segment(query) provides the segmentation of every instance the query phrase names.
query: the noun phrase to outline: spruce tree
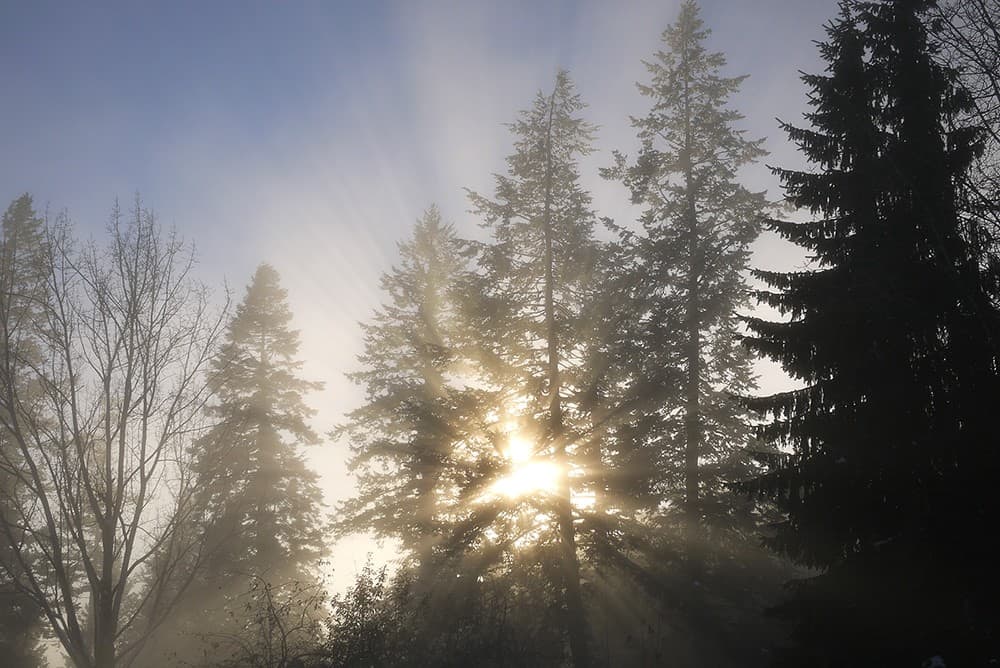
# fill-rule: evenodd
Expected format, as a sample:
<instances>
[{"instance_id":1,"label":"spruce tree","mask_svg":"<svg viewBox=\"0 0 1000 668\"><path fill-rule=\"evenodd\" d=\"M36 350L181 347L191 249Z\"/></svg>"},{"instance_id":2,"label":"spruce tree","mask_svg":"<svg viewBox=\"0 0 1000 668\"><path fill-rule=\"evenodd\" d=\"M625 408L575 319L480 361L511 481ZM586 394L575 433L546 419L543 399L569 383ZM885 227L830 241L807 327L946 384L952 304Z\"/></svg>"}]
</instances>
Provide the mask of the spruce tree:
<instances>
[{"instance_id":1,"label":"spruce tree","mask_svg":"<svg viewBox=\"0 0 1000 668\"><path fill-rule=\"evenodd\" d=\"M223 639L228 644L258 630L250 618L261 594L309 590L317 584L319 561L326 551L318 475L308 468L301 449L321 441L308 422L313 412L305 403L303 394L322 388L322 384L299 378L298 332L290 328L292 316L276 269L261 263L228 326L224 342L213 361L209 379L215 400L206 410L212 426L193 444L194 471L199 488L185 533L197 533L203 546L201 555L184 563L194 581L140 660L146 665L166 666L211 663ZM288 601L272 601L281 607Z\"/></svg>"},{"instance_id":2,"label":"spruce tree","mask_svg":"<svg viewBox=\"0 0 1000 668\"><path fill-rule=\"evenodd\" d=\"M497 175L494 198L471 193L473 207L493 234L492 242L483 246L479 258L481 271L476 289L482 300L473 314L473 325L480 334L485 375L504 398L505 407L518 420L521 437L529 440L530 459L551 462L554 480L550 495L536 490L514 503L527 503L535 509L528 517L541 513L552 518L547 526L556 546L572 661L577 666L589 664L588 632L581 586L577 519L585 510L573 501L601 468L600 444L592 441L592 412L585 404L590 378L580 362L585 358L588 308L595 293L600 249L592 234L596 220L589 195L579 184L578 158L589 153L594 128L578 115L584 106L567 73L560 70L551 93L539 93L532 107L510 126L515 138L514 152L507 158L508 173Z\"/></svg>"},{"instance_id":3,"label":"spruce tree","mask_svg":"<svg viewBox=\"0 0 1000 668\"><path fill-rule=\"evenodd\" d=\"M340 532L372 531L380 536L401 538L403 548L416 560L410 613L421 619L411 640L436 656L455 643L455 633L500 604L505 611L496 634L471 628L459 634L476 636L454 648L459 654L471 650L502 664L513 619L552 619L557 625L544 633L562 634L567 627L565 579L566 559L559 520L568 486L557 485L557 460L576 473L572 494L594 494L602 471L596 431L587 420L602 373L590 371L602 332L611 322L594 316L608 300L597 298L597 246L589 236L594 215L576 205L590 200L575 184L575 164L554 166L551 202L553 242L551 313L560 333L558 354L573 353L560 363L562 394L557 405L572 409L558 444L550 434L545 308L545 233L538 217L545 209L538 174L545 174L546 149L532 148L533 154L512 156L517 177L498 177L504 204L474 194L472 199L496 235L492 244L459 241L433 208L419 222L411 239L400 245L400 262L381 282L390 299L365 328L364 369L352 375L366 390L366 404L352 413L342 431L355 448L354 467L360 474L360 493L341 507ZM540 96L539 105L514 129L548 136L547 114L564 125L579 103L563 74L553 96ZM599 532L594 505L573 508L574 534ZM551 656L563 652L549 642L521 651ZM497 206L508 206L516 228L494 217ZM553 150L553 161L572 158L565 144ZM468 271L464 255L478 254L478 272ZM574 648L574 661L587 661L584 630L584 649ZM576 546L571 553L577 573L569 583L579 582ZM518 145L522 151L540 138L536 134ZM576 609L568 612L583 616L580 589ZM532 472L552 473L552 480L534 476Z\"/></svg>"},{"instance_id":4,"label":"spruce tree","mask_svg":"<svg viewBox=\"0 0 1000 668\"><path fill-rule=\"evenodd\" d=\"M749 402L772 416L761 435L775 446L771 470L752 486L783 506L789 517L768 541L780 552L820 572L814 577L796 582L783 612L797 621L798 648L786 656L786 665L909 666L940 654L949 665L984 665L1000 656L996 632L998 580L983 531L998 510L990 479L998 463L993 413L998 400L996 313L991 308L977 263L959 221L957 187L974 154L976 131L953 123L968 103L953 85L954 74L933 61L923 18L932 1L845 2L820 48L828 67L826 74L803 77L810 88L810 128L783 126L814 167L809 171L777 170L791 203L818 216L809 223L772 222L773 229L811 253L814 267L793 273L755 272L773 288L759 296L790 318L780 323L749 318L752 348L779 361L805 388Z\"/></svg>"},{"instance_id":5,"label":"spruce tree","mask_svg":"<svg viewBox=\"0 0 1000 668\"><path fill-rule=\"evenodd\" d=\"M644 438L655 444L660 478L655 489L665 506L683 512L670 523L688 526L688 540L701 542L700 529L704 523L717 530L733 529L748 518L734 518L734 499L724 484L748 473L743 453L749 437L749 415L734 396L746 394L753 386L751 360L738 338L737 310L748 302L749 293L744 274L748 264L750 243L757 237L766 202L763 193L751 192L739 182L738 170L763 156L762 140L748 140L736 125L743 117L728 104L746 77L723 77L720 72L725 65L724 54L709 52L704 43L710 32L704 26L695 2L684 2L677 21L663 32L664 47L646 66L652 81L638 88L653 104L646 116L632 119L642 145L634 164L616 152L616 165L603 175L622 180L631 191L633 203L645 206L641 219L646 236L628 235L636 266L625 269L635 275L635 371L652 386L663 386L661 405L651 411Z\"/></svg>"},{"instance_id":6,"label":"spruce tree","mask_svg":"<svg viewBox=\"0 0 1000 668\"><path fill-rule=\"evenodd\" d=\"M320 389L323 384L298 378L298 332L289 328L292 316L287 303L287 292L280 286L278 273L268 263L259 266L228 328L226 341L213 364L213 382L218 402L209 409L217 424L196 444L198 455L197 471L206 481L200 501L208 536L221 542L210 567L221 574L251 573L274 582L309 577L325 550L320 510L321 497L316 474L308 468L300 448L318 443L320 439L307 422L313 411L304 402L303 393Z\"/></svg>"},{"instance_id":7,"label":"spruce tree","mask_svg":"<svg viewBox=\"0 0 1000 668\"><path fill-rule=\"evenodd\" d=\"M457 284L465 268L453 227L443 222L438 208L431 206L418 221L409 240L399 245L399 264L382 276L381 285L389 300L364 327L365 349L359 360L364 368L349 377L365 390L366 403L351 413L339 433L348 439L353 452L350 468L358 474L358 495L344 503L339 510L338 531L343 534L363 532L401 540L403 549L418 560L421 574L428 575L436 548L440 547L458 499L447 491L453 487L454 447L471 438L467 432L477 406L474 393L454 386L453 380L462 363L459 335Z\"/></svg>"},{"instance_id":8,"label":"spruce tree","mask_svg":"<svg viewBox=\"0 0 1000 668\"><path fill-rule=\"evenodd\" d=\"M4 313L1 345L8 349L5 359L12 357L27 363L38 363L40 359L37 343L32 333L32 321L39 316L44 277L43 249L44 245L44 224L33 208L32 196L24 194L13 201L3 215L0 245L0 308ZM19 540L21 522L17 514L17 500L31 494L15 471L6 469L8 465L23 466L16 441L4 429L0 428L0 489L0 655L10 667L26 668L42 664L40 648L41 610L19 586L24 584L25 572L12 546ZM29 394L25 378L14 368L0 369L0 386L17 385L23 394ZM5 399L0 405L8 405Z\"/></svg>"}]
</instances>

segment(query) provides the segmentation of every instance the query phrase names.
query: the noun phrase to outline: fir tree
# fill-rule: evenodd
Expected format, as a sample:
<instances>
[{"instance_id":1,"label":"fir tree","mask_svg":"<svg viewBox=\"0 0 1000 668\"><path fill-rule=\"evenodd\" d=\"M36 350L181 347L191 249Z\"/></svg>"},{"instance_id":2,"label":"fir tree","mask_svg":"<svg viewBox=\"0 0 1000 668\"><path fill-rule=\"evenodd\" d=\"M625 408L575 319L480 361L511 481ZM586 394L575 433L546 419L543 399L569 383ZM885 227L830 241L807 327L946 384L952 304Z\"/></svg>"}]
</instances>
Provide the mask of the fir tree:
<instances>
[{"instance_id":1,"label":"fir tree","mask_svg":"<svg viewBox=\"0 0 1000 668\"><path fill-rule=\"evenodd\" d=\"M508 174L497 175L494 199L471 193L473 206L493 235L492 243L483 246L480 256L481 275L475 291L483 298L473 316L473 326L480 332L485 375L505 399L503 408L520 420L518 431L528 442L530 460L551 462L554 480L548 497L535 490L513 501L532 505L536 510L552 517L550 531L558 554L572 660L576 666L589 664L588 635L580 578L577 517L582 511L573 498L595 488L585 480L601 470L600 444L593 441L592 413L585 405L586 390L591 380L581 363L585 357L588 308L596 289L599 247L592 234L595 222L590 196L579 184L578 158L590 152L593 127L577 115L584 107L567 73L560 70L551 94L538 93L534 105L510 126L515 138L514 153L507 158ZM575 482L570 473L581 474Z\"/></svg>"},{"instance_id":2,"label":"fir tree","mask_svg":"<svg viewBox=\"0 0 1000 668\"><path fill-rule=\"evenodd\" d=\"M704 43L709 34L694 2L683 3L678 20L663 33L664 46L646 66L652 80L638 89L653 102L648 115L632 119L641 143L640 154L630 166L623 154L616 154L616 165L603 174L623 181L631 190L633 202L645 206L641 221L647 236L632 239L637 287L634 301L637 372L652 384L665 386L662 405L652 411L645 437L655 444L660 479L655 489L668 507L682 510L691 541L697 538L703 522L715 529L733 528L734 500L724 483L748 474L741 456L749 438L749 417L734 396L745 394L753 387L751 361L737 335L737 309L746 304L749 293L743 274L748 265L750 243L756 238L766 203L763 193L750 192L738 182L738 169L763 156L762 140L747 140L736 126L743 116L729 107L729 100L746 77L723 77L724 55L707 51Z\"/></svg>"},{"instance_id":3,"label":"fir tree","mask_svg":"<svg viewBox=\"0 0 1000 668\"><path fill-rule=\"evenodd\" d=\"M443 222L437 207L430 207L415 226L411 239L399 245L400 264L382 277L381 286L390 299L364 328L366 350L358 359L365 367L350 377L365 389L366 403L351 413L340 433L349 439L353 453L351 468L359 474L359 494L340 507L339 533L371 532L379 536L402 539L402 547L419 560L421 573L427 575L435 548L439 547L458 499L447 491L453 489L453 448L471 437L467 432L477 405L475 393L455 387L451 382L461 363L456 285L464 269L453 227Z\"/></svg>"},{"instance_id":4,"label":"fir tree","mask_svg":"<svg viewBox=\"0 0 1000 668\"><path fill-rule=\"evenodd\" d=\"M316 475L305 462L301 448L321 442L307 421L313 412L305 403L302 394L322 388L322 384L299 378L298 332L289 327L292 317L277 271L268 264L259 265L228 327L223 344L212 363L210 379L215 401L206 411L215 424L193 444L194 466L199 488L186 532L199 534L204 547L201 557L184 563L195 581L174 611L171 622L161 628L141 659L144 664L166 666L209 663L221 646L236 639L244 639L256 613L248 604L262 591L273 593L310 590L318 584L318 564L325 551L321 493ZM269 602L280 607L293 602L277 599Z\"/></svg>"},{"instance_id":5,"label":"fir tree","mask_svg":"<svg viewBox=\"0 0 1000 668\"><path fill-rule=\"evenodd\" d=\"M754 483L758 491L780 502L789 515L769 544L798 562L819 570L819 576L797 582L784 612L798 622L799 650L788 655L787 665L915 665L938 653L951 665L983 665L998 657L996 601L998 584L991 555L984 546L983 528L998 511L990 479L998 463L993 413L998 400L996 317L959 221L956 188L974 152L975 131L952 123L968 102L952 85L954 74L933 62L923 16L933 2L913 1L845 2L821 49L828 73L803 77L811 89L810 129L783 126L815 168L807 172L778 170L791 203L820 217L803 225L773 220L775 230L812 253L814 268L794 273L755 272L774 289L759 296L791 318L786 323L749 319L751 346L779 361L805 388L749 402L773 416L761 434L778 448L771 457L774 469Z\"/></svg>"},{"instance_id":6,"label":"fir tree","mask_svg":"<svg viewBox=\"0 0 1000 668\"><path fill-rule=\"evenodd\" d=\"M4 311L3 345L7 350L3 358L13 357L32 364L39 362L39 350L33 334L31 320L38 318L40 298L44 287L44 265L43 256L44 238L43 221L34 210L31 195L25 194L11 202L2 219L2 239L0 247L0 309ZM20 585L24 585L24 568L12 546L19 538L21 524L17 515L17 499L31 494L15 471L7 469L5 465L23 466L17 443L4 429L0 428L0 484L0 656L13 668L41 665L42 657L38 646L42 612ZM1 369L2 387L10 384L19 386L22 393L29 393L25 380L15 367Z\"/></svg>"},{"instance_id":7,"label":"fir tree","mask_svg":"<svg viewBox=\"0 0 1000 668\"><path fill-rule=\"evenodd\" d=\"M303 393L320 389L323 384L304 380L297 376L301 363L295 357L299 347L298 332L289 328L292 316L276 270L264 263L257 270L229 326L227 338L212 368L217 402L209 411L218 423L199 441L197 471L206 481L200 502L209 536L221 541L210 568L221 574L249 573L275 581L308 577L325 551L320 517L321 497L316 474L307 467L300 448L321 441L307 422L313 411L304 404Z\"/></svg>"},{"instance_id":8,"label":"fir tree","mask_svg":"<svg viewBox=\"0 0 1000 668\"><path fill-rule=\"evenodd\" d=\"M528 571L550 579L544 592L515 600L547 611L566 605L566 567L577 569L568 587L579 580L575 535L608 531L595 508L572 507L573 529L572 562L568 562L559 522L569 492L568 482L531 477L532 466L548 472L571 470L578 474L571 494L596 497L603 473L593 414L604 372L590 370L600 340L613 318L598 318L608 300L599 297L598 245L589 237L595 217L583 206L590 200L578 187L572 147L564 142L550 153L537 143L570 139L579 102L563 74L553 96L540 96L538 106L513 127L524 136L511 160L513 176L498 176L500 203L474 194L472 199L496 235L493 243L460 242L432 208L418 224L411 239L400 246L401 263L382 279L391 298L366 328L365 369L352 376L366 388L367 403L352 413L343 433L351 438L355 451L354 465L361 474L360 494L342 506L341 532L373 530L378 535L401 538L404 549L417 558L415 604L435 619L420 626L418 641L433 644L453 634L452 624L467 624L470 602ZM551 433L547 309L559 333L555 355L561 356L559 409L570 407L558 441ZM544 219L544 160L565 161L553 166L549 213L553 251L546 262ZM462 257L468 248L479 252L479 273L468 272ZM510 224L495 216L499 206L515 220ZM586 661L585 649L576 648L574 661ZM547 308L545 284L553 288ZM593 366L607 371L608 361Z\"/></svg>"},{"instance_id":9,"label":"fir tree","mask_svg":"<svg viewBox=\"0 0 1000 668\"><path fill-rule=\"evenodd\" d=\"M751 192L741 184L739 170L763 156L762 140L749 140L738 127L742 117L730 104L745 77L724 77L725 57L706 48L710 31L704 27L696 3L685 1L675 22L663 32L663 46L646 65L651 81L638 89L651 103L646 116L631 119L640 140L640 151L632 162L619 152L603 176L620 180L630 189L633 203L643 206L641 235L621 228L616 279L627 287L627 314L615 345L618 350L619 385L630 386L632 395L644 398L615 438L646 461L649 473L644 511L637 513L650 545L644 553L644 587L672 614L675 623L687 626L686 643L702 660L720 665L751 665L781 629L760 615L770 592L791 575L787 563L776 560L759 545L755 531L773 511L773 504L754 502L732 488L731 482L748 479L758 470L746 450L752 436L752 417L737 397L753 389L752 357L739 339L738 311L748 306L749 288L745 279L751 244L757 236L767 203L763 193Z\"/></svg>"}]
</instances>

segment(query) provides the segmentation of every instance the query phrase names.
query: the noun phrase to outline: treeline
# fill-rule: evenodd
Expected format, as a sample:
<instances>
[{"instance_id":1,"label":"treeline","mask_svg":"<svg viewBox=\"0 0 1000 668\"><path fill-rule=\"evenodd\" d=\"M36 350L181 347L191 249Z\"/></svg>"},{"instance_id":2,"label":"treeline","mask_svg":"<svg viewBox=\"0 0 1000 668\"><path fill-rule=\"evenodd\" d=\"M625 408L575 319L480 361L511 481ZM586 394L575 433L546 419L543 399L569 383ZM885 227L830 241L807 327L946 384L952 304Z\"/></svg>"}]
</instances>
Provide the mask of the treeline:
<instances>
[{"instance_id":1,"label":"treeline","mask_svg":"<svg viewBox=\"0 0 1000 668\"><path fill-rule=\"evenodd\" d=\"M301 378L297 336L276 270L262 264L233 312L193 279L190 247L162 230L138 200L129 214L114 208L105 246L78 242L65 216L41 217L26 194L4 214L0 283L0 655L16 666L40 665L44 638L58 642L74 666L764 666L977 666L1000 660L997 601L1000 585L987 544L999 504L990 484L1000 462L992 413L999 402L1000 224L1000 4L987 0L938 5L928 0L847 0L819 46L827 70L802 77L810 90L807 127L781 123L810 165L804 172L774 167L790 206L809 214L809 223L781 220L778 204L742 184L743 169L765 157L762 140L747 136L731 100L746 77L729 77L693 2L684 2L639 86L648 105L632 118L639 153L616 153L601 175L622 184L642 213L637 221L608 221L581 183L580 159L590 153L595 131L566 71L509 125L514 146L490 193L468 192L486 241L465 239L431 206L399 248L399 262L381 278L386 300L364 327L364 350L352 378L366 397L330 438L349 446L358 492L327 517L301 447L320 443L302 396L321 385ZM320 568L332 539L359 532L398 541L405 559L395 574L367 566L346 593L328 600ZM751 268L750 246L763 230L772 230L808 253L808 267L787 274ZM777 360L801 389L763 397L755 390L754 356ZM778 322L754 316L756 303L779 310Z\"/></svg>"}]
</instances>

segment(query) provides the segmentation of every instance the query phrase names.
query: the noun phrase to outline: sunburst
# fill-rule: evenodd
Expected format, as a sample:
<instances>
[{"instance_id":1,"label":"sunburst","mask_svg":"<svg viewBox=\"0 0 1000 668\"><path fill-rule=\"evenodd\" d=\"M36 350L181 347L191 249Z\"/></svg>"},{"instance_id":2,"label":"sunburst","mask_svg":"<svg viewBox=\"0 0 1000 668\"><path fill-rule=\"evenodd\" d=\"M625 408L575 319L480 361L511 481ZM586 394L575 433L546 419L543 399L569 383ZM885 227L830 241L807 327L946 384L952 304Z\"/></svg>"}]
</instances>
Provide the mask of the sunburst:
<instances>
[{"instance_id":1,"label":"sunburst","mask_svg":"<svg viewBox=\"0 0 1000 668\"><path fill-rule=\"evenodd\" d=\"M532 440L516 433L509 435L507 447L503 454L509 464L506 473L491 486L491 491L511 499L516 499L541 493L548 494L555 492L558 487L560 470L558 465L550 460L537 454Z\"/></svg>"}]
</instances>

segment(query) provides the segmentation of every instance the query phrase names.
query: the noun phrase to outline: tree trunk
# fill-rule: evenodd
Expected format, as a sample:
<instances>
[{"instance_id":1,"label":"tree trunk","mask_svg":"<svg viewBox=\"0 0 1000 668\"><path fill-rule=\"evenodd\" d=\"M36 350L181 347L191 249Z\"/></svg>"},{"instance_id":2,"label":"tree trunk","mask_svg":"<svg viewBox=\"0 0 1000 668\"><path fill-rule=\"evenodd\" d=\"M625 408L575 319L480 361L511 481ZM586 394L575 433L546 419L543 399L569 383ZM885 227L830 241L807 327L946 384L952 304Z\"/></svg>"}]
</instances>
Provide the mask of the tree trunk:
<instances>
[{"instance_id":1,"label":"tree trunk","mask_svg":"<svg viewBox=\"0 0 1000 668\"><path fill-rule=\"evenodd\" d=\"M429 351L433 348L435 355L446 344L439 328L443 315L439 306L441 299L437 278L439 274L435 256L430 262L428 268L428 284L425 284L419 311L421 324L420 341L421 348L420 357L423 386L423 398L430 404L423 410L431 412L420 416L425 422L418 445L418 463L420 475L417 492L416 523L419 531L417 556L418 562L418 584L429 584L433 569L433 550L438 537L436 523L438 503L434 495L440 480L444 434L438 413L445 398L445 380L441 371L435 364Z\"/></svg>"},{"instance_id":2,"label":"tree trunk","mask_svg":"<svg viewBox=\"0 0 1000 668\"><path fill-rule=\"evenodd\" d=\"M685 177L686 202L685 219L688 248L688 270L686 291L685 340L686 371L685 388L685 511L688 532L689 552L697 545L701 520L699 504L699 458L701 447L700 386L701 358L700 333L700 305L699 282L700 269L696 201L693 148L694 144L691 125L690 90L690 74L687 70L688 53L685 47L684 54L685 77L684 82L685 144L682 158Z\"/></svg>"},{"instance_id":3,"label":"tree trunk","mask_svg":"<svg viewBox=\"0 0 1000 668\"><path fill-rule=\"evenodd\" d=\"M551 139L555 97L554 90L550 103L546 141L546 173L543 223L545 248L545 270L544 305L548 360L549 422L549 439L555 446L555 455L559 473L559 483L557 506L557 519L559 527L561 562L567 612L567 624L573 665L577 668L584 668L589 665L586 623L581 590L569 476L560 393L561 387L559 368L558 331L554 306L553 237L551 214L552 186L552 164Z\"/></svg>"},{"instance_id":4,"label":"tree trunk","mask_svg":"<svg viewBox=\"0 0 1000 668\"><path fill-rule=\"evenodd\" d=\"M104 450L105 460L104 465L105 487L102 493L104 508L97 520L101 544L100 575L93 593L95 599L94 612L94 668L115 668L115 614L113 592L117 515L115 506L112 449L112 438L107 436ZM110 410L105 417L105 434L112 434ZM111 397L110 384L105 380L105 397Z\"/></svg>"},{"instance_id":5,"label":"tree trunk","mask_svg":"<svg viewBox=\"0 0 1000 668\"><path fill-rule=\"evenodd\" d=\"M689 232L690 273L687 287L686 330L685 431L685 510L690 534L692 539L696 538L701 520L699 504L699 458L701 447L700 384L701 358L697 256L697 235L692 201L688 214L690 223Z\"/></svg>"},{"instance_id":6,"label":"tree trunk","mask_svg":"<svg viewBox=\"0 0 1000 668\"><path fill-rule=\"evenodd\" d=\"M115 668L115 637L116 633L113 594L112 588L114 561L113 527L108 528L102 527L103 538L102 545L104 552L102 556L102 566L103 572L95 592L96 602L94 609L95 618L94 623L94 668Z\"/></svg>"}]
</instances>

